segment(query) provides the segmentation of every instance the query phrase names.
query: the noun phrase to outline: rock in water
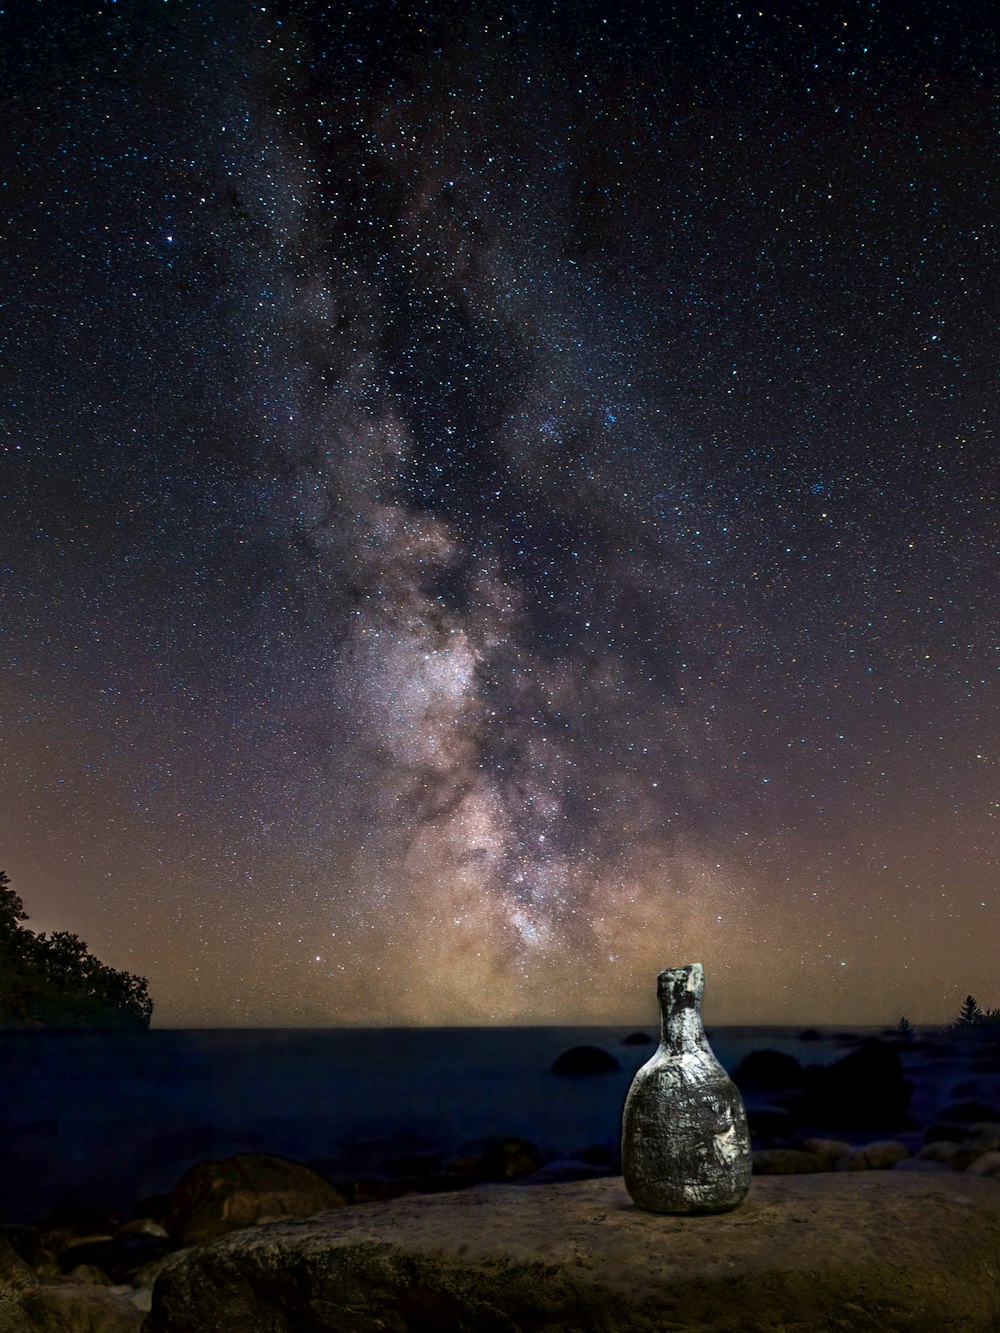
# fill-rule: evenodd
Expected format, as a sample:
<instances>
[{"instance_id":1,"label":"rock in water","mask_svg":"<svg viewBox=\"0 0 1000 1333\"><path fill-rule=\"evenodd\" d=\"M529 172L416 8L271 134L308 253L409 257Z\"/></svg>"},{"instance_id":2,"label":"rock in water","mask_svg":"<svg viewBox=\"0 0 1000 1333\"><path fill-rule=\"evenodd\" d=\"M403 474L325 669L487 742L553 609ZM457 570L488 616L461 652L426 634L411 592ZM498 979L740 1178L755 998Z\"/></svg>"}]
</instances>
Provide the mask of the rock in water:
<instances>
[{"instance_id":1,"label":"rock in water","mask_svg":"<svg viewBox=\"0 0 1000 1333\"><path fill-rule=\"evenodd\" d=\"M169 1234L187 1245L206 1243L225 1233L284 1216L303 1216L347 1204L344 1196L318 1173L305 1165L267 1154L253 1153L197 1165L184 1176L175 1189L166 1223Z\"/></svg>"},{"instance_id":2,"label":"rock in water","mask_svg":"<svg viewBox=\"0 0 1000 1333\"><path fill-rule=\"evenodd\" d=\"M865 1041L855 1050L829 1066L810 1066L806 1071L806 1090L797 1108L802 1120L816 1122L827 1128L858 1130L897 1130L911 1128L913 1123L908 1111L912 1085L905 1077L898 1052L892 1044L873 1038Z\"/></svg>"},{"instance_id":3,"label":"rock in water","mask_svg":"<svg viewBox=\"0 0 1000 1333\"><path fill-rule=\"evenodd\" d=\"M450 1195L414 1196L236 1232L173 1262L158 1278L144 1333L272 1333L276 1330L337 1330L341 1333L461 1333L540 1333L569 1328L577 1333L643 1333L668 1328L677 1333L813 1333L832 1329L845 1333L996 1333L998 1309L996 1257L1000 1249L1000 1187L992 1181L954 1175L868 1172L758 1178L742 1207L729 1213L689 1217L649 1214L632 1205L619 1178L537 1187L489 1186Z\"/></svg>"},{"instance_id":4,"label":"rock in water","mask_svg":"<svg viewBox=\"0 0 1000 1333\"><path fill-rule=\"evenodd\" d=\"M756 1088L769 1090L793 1088L801 1088L803 1084L803 1070L798 1060L793 1056L770 1049L754 1050L745 1057L735 1071L734 1079L742 1089L745 1083Z\"/></svg>"},{"instance_id":5,"label":"rock in water","mask_svg":"<svg viewBox=\"0 0 1000 1333\"><path fill-rule=\"evenodd\" d=\"M656 1053L637 1072L628 1091L622 1118L622 1165L626 1188L639 1206L650 1211L687 1214L718 1212L737 1207L749 1190L752 1171L750 1135L743 1103L737 1088L711 1050L702 1025L700 1009L705 974L699 963L663 971L658 976L658 996L661 1008L662 1038Z\"/></svg>"},{"instance_id":6,"label":"rock in water","mask_svg":"<svg viewBox=\"0 0 1000 1333\"><path fill-rule=\"evenodd\" d=\"M585 1075L613 1072L621 1068L618 1060L608 1052L599 1047L583 1045L570 1048L557 1057L550 1068L553 1073L567 1075Z\"/></svg>"}]
</instances>

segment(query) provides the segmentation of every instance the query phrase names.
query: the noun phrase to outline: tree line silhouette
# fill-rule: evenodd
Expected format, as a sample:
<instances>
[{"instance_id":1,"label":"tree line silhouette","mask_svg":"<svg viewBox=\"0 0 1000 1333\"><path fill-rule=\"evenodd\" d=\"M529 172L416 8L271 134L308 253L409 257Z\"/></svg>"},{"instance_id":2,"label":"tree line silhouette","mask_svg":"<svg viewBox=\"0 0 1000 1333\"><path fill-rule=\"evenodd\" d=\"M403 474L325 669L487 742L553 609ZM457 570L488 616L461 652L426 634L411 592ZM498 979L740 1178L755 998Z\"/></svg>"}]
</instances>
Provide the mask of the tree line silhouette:
<instances>
[{"instance_id":1,"label":"tree line silhouette","mask_svg":"<svg viewBox=\"0 0 1000 1333\"><path fill-rule=\"evenodd\" d=\"M11 889L8 875L0 869L0 1027L106 1028L144 1030L149 1026L153 1005L147 990L148 980L103 964L89 952L86 943L69 931L36 934L22 924L28 919L21 898Z\"/></svg>"},{"instance_id":2,"label":"tree line silhouette","mask_svg":"<svg viewBox=\"0 0 1000 1333\"><path fill-rule=\"evenodd\" d=\"M987 1025L1000 1025L1000 1008L981 1009L977 1001L972 995L968 995L953 1026L959 1028Z\"/></svg>"}]
</instances>

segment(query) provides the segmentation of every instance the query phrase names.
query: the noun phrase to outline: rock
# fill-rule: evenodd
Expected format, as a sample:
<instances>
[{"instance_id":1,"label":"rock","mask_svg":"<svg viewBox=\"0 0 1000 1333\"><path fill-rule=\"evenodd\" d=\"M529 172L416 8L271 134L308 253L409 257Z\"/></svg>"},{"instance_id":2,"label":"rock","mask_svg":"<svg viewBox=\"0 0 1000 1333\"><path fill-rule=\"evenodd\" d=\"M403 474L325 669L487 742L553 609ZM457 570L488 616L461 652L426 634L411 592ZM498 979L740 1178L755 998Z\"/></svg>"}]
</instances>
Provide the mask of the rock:
<instances>
[{"instance_id":1,"label":"rock","mask_svg":"<svg viewBox=\"0 0 1000 1333\"><path fill-rule=\"evenodd\" d=\"M134 1307L144 1313L148 1313L152 1308L152 1287L142 1287L133 1289L127 1294L127 1298Z\"/></svg>"},{"instance_id":2,"label":"rock","mask_svg":"<svg viewBox=\"0 0 1000 1333\"><path fill-rule=\"evenodd\" d=\"M811 1152L793 1148L771 1148L754 1151L752 1157L754 1175L778 1175L819 1172L826 1169L820 1158Z\"/></svg>"},{"instance_id":3,"label":"rock","mask_svg":"<svg viewBox=\"0 0 1000 1333\"><path fill-rule=\"evenodd\" d=\"M918 1159L944 1162L957 1170L967 1170L976 1160L989 1153L1000 1149L1000 1125L989 1123L969 1125L966 1135L957 1141L935 1140L925 1145L917 1154Z\"/></svg>"},{"instance_id":4,"label":"rock","mask_svg":"<svg viewBox=\"0 0 1000 1333\"><path fill-rule=\"evenodd\" d=\"M742 1092L744 1083L755 1089L775 1089L798 1088L803 1085L803 1068L794 1056L768 1049L750 1052L740 1063L733 1076Z\"/></svg>"},{"instance_id":5,"label":"rock","mask_svg":"<svg viewBox=\"0 0 1000 1333\"><path fill-rule=\"evenodd\" d=\"M553 1333L647 1333L659 1329L697 1333L815 1333L836 1328L838 1333L996 1333L996 1256L1000 1246L1000 1192L994 1182L965 1176L890 1172L759 1177L741 1207L725 1214L681 1217L644 1212L631 1204L619 1178L525 1189L491 1186L453 1195L419 1196L246 1230L193 1251L159 1275L145 1333L272 1333L276 1330L336 1329L351 1333L478 1330L482 1333Z\"/></svg>"},{"instance_id":6,"label":"rock","mask_svg":"<svg viewBox=\"0 0 1000 1333\"><path fill-rule=\"evenodd\" d=\"M102 1269L91 1264L81 1263L67 1271L67 1278L78 1285L92 1285L111 1286L115 1285L111 1277Z\"/></svg>"},{"instance_id":7,"label":"rock","mask_svg":"<svg viewBox=\"0 0 1000 1333\"><path fill-rule=\"evenodd\" d=\"M141 1217L122 1226L116 1233L116 1239L121 1237L138 1235L158 1237L162 1239L169 1239L169 1234L159 1221L149 1217Z\"/></svg>"},{"instance_id":8,"label":"rock","mask_svg":"<svg viewBox=\"0 0 1000 1333\"><path fill-rule=\"evenodd\" d=\"M32 1267L39 1257L40 1235L40 1229L36 1226L25 1224L0 1222L0 1238L5 1238L10 1244L16 1254Z\"/></svg>"},{"instance_id":9,"label":"rock","mask_svg":"<svg viewBox=\"0 0 1000 1333\"><path fill-rule=\"evenodd\" d=\"M81 1266L93 1266L107 1273L113 1283L129 1282L136 1271L146 1263L176 1248L168 1239L144 1233L133 1233L98 1241L87 1241L67 1247L58 1258L61 1271L67 1274Z\"/></svg>"},{"instance_id":10,"label":"rock","mask_svg":"<svg viewBox=\"0 0 1000 1333\"><path fill-rule=\"evenodd\" d=\"M881 1140L851 1148L835 1163L836 1171L889 1170L899 1162L910 1157L910 1153L904 1144L896 1140Z\"/></svg>"},{"instance_id":11,"label":"rock","mask_svg":"<svg viewBox=\"0 0 1000 1333\"><path fill-rule=\"evenodd\" d=\"M134 1281L138 1287L152 1288L156 1279L164 1269L181 1260L191 1252L191 1248L185 1248L151 1261L142 1267L134 1276Z\"/></svg>"},{"instance_id":12,"label":"rock","mask_svg":"<svg viewBox=\"0 0 1000 1333\"><path fill-rule=\"evenodd\" d=\"M302 1216L346 1205L346 1199L337 1189L311 1168L285 1159L265 1154L243 1154L219 1161L199 1164L185 1175L174 1190L171 1208L164 1222L168 1233L186 1245L203 1244L227 1232L282 1217Z\"/></svg>"},{"instance_id":13,"label":"rock","mask_svg":"<svg viewBox=\"0 0 1000 1333\"><path fill-rule=\"evenodd\" d=\"M959 1145L951 1141L943 1140L928 1143L916 1153L915 1160L923 1160L933 1162L938 1164L952 1166L952 1159Z\"/></svg>"},{"instance_id":14,"label":"rock","mask_svg":"<svg viewBox=\"0 0 1000 1333\"><path fill-rule=\"evenodd\" d=\"M957 1169L963 1170L970 1169L983 1157L997 1151L1000 1146L1000 1140L995 1136L972 1136L956 1145L950 1163Z\"/></svg>"},{"instance_id":15,"label":"rock","mask_svg":"<svg viewBox=\"0 0 1000 1333\"><path fill-rule=\"evenodd\" d=\"M826 1127L853 1130L876 1129L886 1130L911 1128L912 1122L907 1109L913 1086L904 1076L899 1054L892 1045L877 1039L867 1039L856 1049L830 1066L809 1066L806 1070L806 1090L802 1101L796 1108L803 1121Z\"/></svg>"},{"instance_id":16,"label":"rock","mask_svg":"<svg viewBox=\"0 0 1000 1333\"><path fill-rule=\"evenodd\" d=\"M69 1210L65 1216L49 1219L40 1227L36 1267L47 1261L56 1262L70 1246L104 1242L112 1239L120 1224L118 1219L93 1214L88 1210Z\"/></svg>"},{"instance_id":17,"label":"rock","mask_svg":"<svg viewBox=\"0 0 1000 1333\"><path fill-rule=\"evenodd\" d=\"M596 1046L581 1045L570 1048L557 1057L551 1067L551 1072L562 1075L584 1075L599 1074L616 1071L621 1067L618 1060L608 1052Z\"/></svg>"},{"instance_id":18,"label":"rock","mask_svg":"<svg viewBox=\"0 0 1000 1333\"><path fill-rule=\"evenodd\" d=\"M800 1040L806 1042L812 1042L821 1040L822 1035L820 1031L814 1028L809 1028L804 1030L800 1034Z\"/></svg>"},{"instance_id":19,"label":"rock","mask_svg":"<svg viewBox=\"0 0 1000 1333\"><path fill-rule=\"evenodd\" d=\"M543 1157L537 1147L528 1140L516 1137L489 1141L482 1152L477 1165L477 1174L480 1180L505 1183L531 1175L543 1165Z\"/></svg>"},{"instance_id":20,"label":"rock","mask_svg":"<svg viewBox=\"0 0 1000 1333\"><path fill-rule=\"evenodd\" d=\"M640 1046L654 1044L655 1038L643 1031L635 1031L623 1038L622 1044L628 1046Z\"/></svg>"},{"instance_id":21,"label":"rock","mask_svg":"<svg viewBox=\"0 0 1000 1333\"><path fill-rule=\"evenodd\" d=\"M967 1174L994 1179L1000 1179L1000 1151L989 1151L972 1162L967 1169Z\"/></svg>"},{"instance_id":22,"label":"rock","mask_svg":"<svg viewBox=\"0 0 1000 1333\"><path fill-rule=\"evenodd\" d=\"M520 1184L527 1186L531 1186L597 1178L609 1174L592 1164L575 1159L556 1159L545 1164L532 1174L522 1178Z\"/></svg>"},{"instance_id":23,"label":"rock","mask_svg":"<svg viewBox=\"0 0 1000 1333\"><path fill-rule=\"evenodd\" d=\"M0 1333L31 1333L49 1328L45 1313L45 1309L37 1279L28 1264L18 1256L5 1238L0 1237Z\"/></svg>"},{"instance_id":24,"label":"rock","mask_svg":"<svg viewBox=\"0 0 1000 1333\"><path fill-rule=\"evenodd\" d=\"M816 1156L820 1159L823 1170L833 1170L836 1163L851 1147L849 1143L840 1139L810 1138L805 1140L799 1145L803 1150Z\"/></svg>"},{"instance_id":25,"label":"rock","mask_svg":"<svg viewBox=\"0 0 1000 1333\"><path fill-rule=\"evenodd\" d=\"M1000 1123L990 1121L971 1124L969 1128L969 1138L965 1141L976 1146L982 1146L989 1150L994 1150L1000 1148Z\"/></svg>"},{"instance_id":26,"label":"rock","mask_svg":"<svg viewBox=\"0 0 1000 1333\"><path fill-rule=\"evenodd\" d=\"M64 1278L41 1284L41 1294L51 1333L138 1333L144 1322L144 1312L120 1291L106 1286L75 1283Z\"/></svg>"}]
</instances>

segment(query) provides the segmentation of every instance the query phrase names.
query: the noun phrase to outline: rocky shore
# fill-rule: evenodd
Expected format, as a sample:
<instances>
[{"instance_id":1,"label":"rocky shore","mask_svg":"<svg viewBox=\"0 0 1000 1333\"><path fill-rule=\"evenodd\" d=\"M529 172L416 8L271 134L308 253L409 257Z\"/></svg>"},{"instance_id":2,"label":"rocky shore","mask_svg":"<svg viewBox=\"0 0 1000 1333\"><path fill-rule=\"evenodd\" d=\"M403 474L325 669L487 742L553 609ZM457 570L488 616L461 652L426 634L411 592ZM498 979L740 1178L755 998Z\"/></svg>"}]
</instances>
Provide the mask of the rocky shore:
<instances>
[{"instance_id":1,"label":"rocky shore","mask_svg":"<svg viewBox=\"0 0 1000 1333\"><path fill-rule=\"evenodd\" d=\"M219 1237L287 1219L343 1212L345 1218L364 1206L439 1196L496 1197L495 1186L533 1187L557 1192L574 1183L603 1180L619 1190L617 1154L605 1145L585 1145L568 1157L552 1158L524 1138L480 1142L459 1156L413 1151L354 1166L343 1161L299 1163L264 1153L249 1153L193 1167L168 1194L138 1201L130 1220L82 1207L42 1219L7 1220L0 1229L0 1332L116 1333L140 1329L153 1306L153 1285L164 1270L188 1263ZM984 1187L1000 1196L1000 1050L989 1042L958 1048L942 1041L921 1052L918 1044L885 1040L859 1043L834 1065L809 1067L779 1052L757 1051L734 1072L746 1102L753 1135L755 1177L829 1175L833 1198L844 1198L844 1181L860 1174L941 1178L943 1190L962 1179L974 1193ZM926 1084L912 1076L915 1062L931 1067L952 1060L955 1075L944 1082L956 1100L930 1096ZM149 1329L183 1327L154 1321ZM567 1076L600 1076L584 1069Z\"/></svg>"}]
</instances>

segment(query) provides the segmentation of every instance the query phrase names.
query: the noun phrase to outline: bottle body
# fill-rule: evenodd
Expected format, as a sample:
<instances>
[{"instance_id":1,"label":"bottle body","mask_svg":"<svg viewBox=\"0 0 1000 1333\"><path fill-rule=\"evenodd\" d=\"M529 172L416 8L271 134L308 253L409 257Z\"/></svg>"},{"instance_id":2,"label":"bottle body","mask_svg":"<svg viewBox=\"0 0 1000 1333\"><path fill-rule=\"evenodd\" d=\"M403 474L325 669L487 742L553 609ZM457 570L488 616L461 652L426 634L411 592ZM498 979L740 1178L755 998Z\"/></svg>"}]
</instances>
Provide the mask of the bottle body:
<instances>
[{"instance_id":1,"label":"bottle body","mask_svg":"<svg viewBox=\"0 0 1000 1333\"><path fill-rule=\"evenodd\" d=\"M627 1095L622 1118L622 1164L626 1188L639 1206L650 1211L670 1213L709 1213L734 1209L750 1190L752 1164L749 1131L740 1093L711 1050L702 1026L700 1008L705 975L699 963L660 972L658 981L662 1026L661 1042L655 1054L637 1071Z\"/></svg>"}]
</instances>

